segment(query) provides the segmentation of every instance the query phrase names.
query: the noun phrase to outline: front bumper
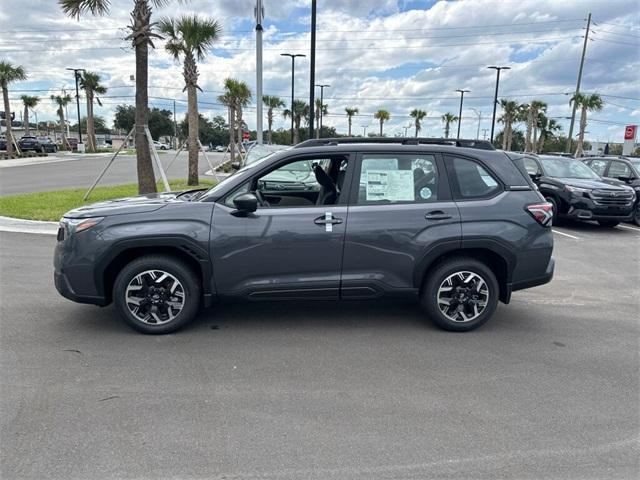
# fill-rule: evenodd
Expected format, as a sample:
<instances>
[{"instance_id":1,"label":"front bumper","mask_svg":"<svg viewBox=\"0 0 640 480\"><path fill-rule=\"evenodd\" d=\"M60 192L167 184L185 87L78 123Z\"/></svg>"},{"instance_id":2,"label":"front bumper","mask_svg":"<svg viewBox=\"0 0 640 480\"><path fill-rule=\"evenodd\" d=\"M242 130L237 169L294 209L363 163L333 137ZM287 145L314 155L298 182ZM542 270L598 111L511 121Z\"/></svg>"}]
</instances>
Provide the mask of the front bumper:
<instances>
[{"instance_id":1,"label":"front bumper","mask_svg":"<svg viewBox=\"0 0 640 480\"><path fill-rule=\"evenodd\" d=\"M64 297L72 301L79 303L83 303L104 306L108 303L104 297L83 295L78 295L74 290L65 274L54 270L54 283L57 291Z\"/></svg>"},{"instance_id":2,"label":"front bumper","mask_svg":"<svg viewBox=\"0 0 640 480\"><path fill-rule=\"evenodd\" d=\"M628 203L620 202L616 205L609 205L598 203L592 199L586 196L572 195L565 199L568 205L568 210L559 212L559 217L576 220L592 220L627 221L633 219L634 211L635 198Z\"/></svg>"}]
</instances>

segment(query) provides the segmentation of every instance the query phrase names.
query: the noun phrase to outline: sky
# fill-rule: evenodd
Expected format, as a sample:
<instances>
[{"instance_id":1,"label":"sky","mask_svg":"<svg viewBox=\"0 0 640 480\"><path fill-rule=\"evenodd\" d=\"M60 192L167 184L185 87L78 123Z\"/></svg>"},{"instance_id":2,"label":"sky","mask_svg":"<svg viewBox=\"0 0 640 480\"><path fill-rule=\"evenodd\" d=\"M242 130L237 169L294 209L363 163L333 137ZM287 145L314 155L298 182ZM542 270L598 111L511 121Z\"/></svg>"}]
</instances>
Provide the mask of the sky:
<instances>
[{"instance_id":1,"label":"sky","mask_svg":"<svg viewBox=\"0 0 640 480\"><path fill-rule=\"evenodd\" d=\"M443 135L442 113L458 113L460 98L457 89L469 90L464 99L460 137L483 138L490 128L496 72L486 68L491 65L511 66L501 74L499 97L526 103L536 99L548 103L548 113L568 131L571 112L569 93L575 90L588 12L592 14L581 92L602 94L605 104L603 111L590 114L587 140L621 142L625 124L640 124L640 1L619 0L466 0L454 1L394 0L317 0L316 83L328 84L323 97L329 109L323 124L335 127L339 133L347 133L346 107L358 107L359 113L353 120L353 133L373 132L380 128L372 113L383 108L392 113L384 134L403 134L412 123L409 113L414 107L428 112L421 136ZM111 125L116 104L134 104L134 52L125 38L133 0L111 0L108 16L83 15L79 20L65 17L55 0L2 0L12 5L0 11L0 58L25 67L29 80L10 85L11 110L21 111L20 94L38 95L42 100L37 108L38 120L55 119L55 108L48 96L64 90L74 94L73 73L64 68L82 68L99 73L109 90L94 111ZM250 129L256 126L255 88L256 80L254 0L195 0L179 2L169 1L154 10L152 20L192 13L219 21L222 36L199 64L200 76L199 111L207 116L226 115L226 110L217 100L227 76L246 81L254 93L254 101L245 114ZM295 98L309 100L310 0L264 0L264 94L278 95L289 104L291 85L291 60L280 53L299 53L308 55L296 61ZM161 39L149 54L149 105L172 110L175 99L178 121L184 117L187 107L181 68L165 50ZM274 128L290 125L278 111ZM76 119L75 105L69 107L69 115ZM81 98L81 115L87 113Z\"/></svg>"}]
</instances>

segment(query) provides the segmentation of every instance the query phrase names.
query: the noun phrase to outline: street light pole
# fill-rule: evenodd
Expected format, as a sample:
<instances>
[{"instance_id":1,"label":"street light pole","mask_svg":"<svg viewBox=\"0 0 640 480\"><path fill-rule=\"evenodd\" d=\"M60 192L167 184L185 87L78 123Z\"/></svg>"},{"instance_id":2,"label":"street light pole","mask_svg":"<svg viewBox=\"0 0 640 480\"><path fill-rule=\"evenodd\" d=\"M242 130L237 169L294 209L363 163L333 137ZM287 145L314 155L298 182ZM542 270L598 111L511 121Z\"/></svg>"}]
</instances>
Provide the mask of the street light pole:
<instances>
[{"instance_id":1,"label":"street light pole","mask_svg":"<svg viewBox=\"0 0 640 480\"><path fill-rule=\"evenodd\" d=\"M331 86L327 84L316 84L315 87L320 87L321 91L320 98L320 105L319 126L318 124L319 132L319 137L322 137L323 114L323 91L325 87L328 88Z\"/></svg>"},{"instance_id":2,"label":"street light pole","mask_svg":"<svg viewBox=\"0 0 640 480\"><path fill-rule=\"evenodd\" d=\"M363 131L363 137L366 137L366 131L368 127L367 125L362 125Z\"/></svg>"},{"instance_id":3,"label":"street light pole","mask_svg":"<svg viewBox=\"0 0 640 480\"><path fill-rule=\"evenodd\" d=\"M66 69L74 72L76 92L77 113L78 123L78 132L79 138L78 143L82 145L81 122L80 114L79 93L79 84L80 72L85 72L85 69L71 68L66 68Z\"/></svg>"},{"instance_id":4,"label":"street light pole","mask_svg":"<svg viewBox=\"0 0 640 480\"><path fill-rule=\"evenodd\" d=\"M295 57L307 57L303 54L299 54L281 53L281 56L287 56L291 58L292 66L292 72L291 95L291 142L293 145L294 129L294 99L295 91L294 93L295 77Z\"/></svg>"},{"instance_id":5,"label":"street light pole","mask_svg":"<svg viewBox=\"0 0 640 480\"><path fill-rule=\"evenodd\" d=\"M496 111L498 100L498 94L500 75L500 70L508 70L512 67L505 66L499 67L501 66L490 66L486 68L497 70L496 71L497 75L496 78L496 85L495 90L493 110L491 130L490 141L493 142L494 136L494 132L496 116Z\"/></svg>"},{"instance_id":6,"label":"street light pole","mask_svg":"<svg viewBox=\"0 0 640 480\"><path fill-rule=\"evenodd\" d=\"M311 13L311 34L310 57L310 89L309 112L309 139L313 138L314 134L314 109L315 97L314 99L315 92L314 88L315 82L315 63L316 41L316 14L317 0L312 0Z\"/></svg>"},{"instance_id":7,"label":"street light pole","mask_svg":"<svg viewBox=\"0 0 640 480\"><path fill-rule=\"evenodd\" d=\"M470 92L469 90L462 89L458 89L455 91L461 93L458 121L457 137L459 140L460 136L460 132L462 120L462 110L463 104L464 94Z\"/></svg>"},{"instance_id":8,"label":"street light pole","mask_svg":"<svg viewBox=\"0 0 640 480\"><path fill-rule=\"evenodd\" d=\"M262 0L257 0L255 10L256 28L255 26L256 34L256 89L257 117L256 121L257 129L257 143L261 145L263 142L263 86L262 81L263 74L262 70L263 66L262 55L262 35L263 29L262 24L264 17L264 8L262 4Z\"/></svg>"}]
</instances>

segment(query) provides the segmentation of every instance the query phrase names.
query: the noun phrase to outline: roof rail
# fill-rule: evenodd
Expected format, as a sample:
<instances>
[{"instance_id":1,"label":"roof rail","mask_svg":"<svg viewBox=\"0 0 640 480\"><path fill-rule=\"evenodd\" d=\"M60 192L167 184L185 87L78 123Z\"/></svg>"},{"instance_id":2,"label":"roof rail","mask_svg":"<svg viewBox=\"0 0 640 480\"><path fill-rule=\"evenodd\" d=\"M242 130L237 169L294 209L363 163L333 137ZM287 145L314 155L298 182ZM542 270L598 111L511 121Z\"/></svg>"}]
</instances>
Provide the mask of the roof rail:
<instances>
[{"instance_id":1,"label":"roof rail","mask_svg":"<svg viewBox=\"0 0 640 480\"><path fill-rule=\"evenodd\" d=\"M298 144L293 148L304 148L322 146L327 146L345 144L381 144L426 145L448 145L469 148L474 148L486 150L496 150L488 140L463 139L434 138L412 137L369 137L365 138L359 137L337 137L335 138L309 139Z\"/></svg>"}]
</instances>

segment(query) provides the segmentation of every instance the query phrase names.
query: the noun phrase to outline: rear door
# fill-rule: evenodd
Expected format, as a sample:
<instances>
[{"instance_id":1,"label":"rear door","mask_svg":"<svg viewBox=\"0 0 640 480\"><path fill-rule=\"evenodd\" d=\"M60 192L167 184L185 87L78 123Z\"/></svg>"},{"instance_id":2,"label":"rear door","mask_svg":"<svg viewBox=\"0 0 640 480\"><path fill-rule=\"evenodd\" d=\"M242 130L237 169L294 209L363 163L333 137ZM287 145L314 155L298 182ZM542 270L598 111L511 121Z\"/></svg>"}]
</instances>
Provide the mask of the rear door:
<instances>
[{"instance_id":1,"label":"rear door","mask_svg":"<svg viewBox=\"0 0 640 480\"><path fill-rule=\"evenodd\" d=\"M363 153L358 153L351 186L341 283L341 294L343 298L363 298L391 292L403 293L414 292L422 279L416 277L420 261L430 249L437 245L447 243L459 246L461 235L459 211L452 199L440 155L432 153Z\"/></svg>"}]
</instances>

